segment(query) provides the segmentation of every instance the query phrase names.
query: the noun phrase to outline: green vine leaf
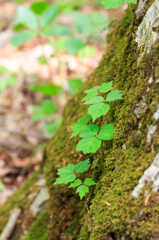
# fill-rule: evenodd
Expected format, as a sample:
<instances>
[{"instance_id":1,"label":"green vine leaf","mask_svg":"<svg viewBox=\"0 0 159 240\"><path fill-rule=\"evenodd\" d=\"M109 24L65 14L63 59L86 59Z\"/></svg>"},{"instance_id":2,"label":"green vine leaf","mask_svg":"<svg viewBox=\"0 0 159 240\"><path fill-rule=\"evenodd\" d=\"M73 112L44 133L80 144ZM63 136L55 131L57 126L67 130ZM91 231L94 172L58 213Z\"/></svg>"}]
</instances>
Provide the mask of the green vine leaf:
<instances>
[{"instance_id":1,"label":"green vine leaf","mask_svg":"<svg viewBox=\"0 0 159 240\"><path fill-rule=\"evenodd\" d=\"M62 183L66 184L75 180L76 179L76 175L72 172L72 173L63 174L58 178L56 180L54 184L54 185L59 184L64 184Z\"/></svg>"},{"instance_id":2,"label":"green vine leaf","mask_svg":"<svg viewBox=\"0 0 159 240\"><path fill-rule=\"evenodd\" d=\"M98 104L97 104L90 106L88 110L88 114L90 114L92 116L93 120L93 122L98 118L103 115L107 115L105 114L109 111L110 107L109 104L105 103L100 103Z\"/></svg>"},{"instance_id":3,"label":"green vine leaf","mask_svg":"<svg viewBox=\"0 0 159 240\"><path fill-rule=\"evenodd\" d=\"M62 184L62 183L66 184L75 180L76 178L76 176L73 171L74 171L75 167L74 165L70 164L69 163L66 167L59 169L58 168L58 173L56 174L61 175L59 178L57 178L54 184L54 185L57 184Z\"/></svg>"},{"instance_id":4,"label":"green vine leaf","mask_svg":"<svg viewBox=\"0 0 159 240\"><path fill-rule=\"evenodd\" d=\"M84 122L87 124L91 119L91 115L87 114L85 118L84 117Z\"/></svg>"},{"instance_id":5,"label":"green vine leaf","mask_svg":"<svg viewBox=\"0 0 159 240\"><path fill-rule=\"evenodd\" d=\"M73 172L75 168L75 166L71 164L68 164L67 166L60 169L58 169L58 173L56 174L60 175L64 174L73 173Z\"/></svg>"},{"instance_id":6,"label":"green vine leaf","mask_svg":"<svg viewBox=\"0 0 159 240\"><path fill-rule=\"evenodd\" d=\"M121 91L117 90L115 90L109 93L108 94L106 100L107 101L112 101L120 99L124 99L122 98L122 94Z\"/></svg>"},{"instance_id":7,"label":"green vine leaf","mask_svg":"<svg viewBox=\"0 0 159 240\"><path fill-rule=\"evenodd\" d=\"M80 124L84 124L85 120L85 118L81 118L77 120L77 123Z\"/></svg>"},{"instance_id":8,"label":"green vine leaf","mask_svg":"<svg viewBox=\"0 0 159 240\"><path fill-rule=\"evenodd\" d=\"M106 83L104 83L100 86L99 91L100 92L104 93L110 91L111 90L113 86L112 87L113 81L110 82Z\"/></svg>"},{"instance_id":9,"label":"green vine leaf","mask_svg":"<svg viewBox=\"0 0 159 240\"><path fill-rule=\"evenodd\" d=\"M86 96L81 100L83 101L87 100L98 95L98 93L95 89L94 91L92 91L86 94L88 95Z\"/></svg>"},{"instance_id":10,"label":"green vine leaf","mask_svg":"<svg viewBox=\"0 0 159 240\"><path fill-rule=\"evenodd\" d=\"M89 159L84 160L86 161L82 161L78 163L75 167L75 173L83 173L87 171L91 165L90 166Z\"/></svg>"},{"instance_id":11,"label":"green vine leaf","mask_svg":"<svg viewBox=\"0 0 159 240\"><path fill-rule=\"evenodd\" d=\"M101 86L94 86L94 87L85 91L86 94L87 92L87 94L91 92L96 91L97 92L100 87Z\"/></svg>"},{"instance_id":12,"label":"green vine leaf","mask_svg":"<svg viewBox=\"0 0 159 240\"><path fill-rule=\"evenodd\" d=\"M102 140L111 140L115 137L113 137L113 132L115 128L112 124L108 124L104 126L103 126L98 135L97 134L97 138L101 139Z\"/></svg>"},{"instance_id":13,"label":"green vine leaf","mask_svg":"<svg viewBox=\"0 0 159 240\"><path fill-rule=\"evenodd\" d=\"M104 98L100 96L96 96L94 97L93 97L86 101L84 104L94 104L101 103L104 99Z\"/></svg>"},{"instance_id":14,"label":"green vine leaf","mask_svg":"<svg viewBox=\"0 0 159 240\"><path fill-rule=\"evenodd\" d=\"M79 141L76 147L76 151L83 151L83 153L94 153L98 150L101 145L101 140L96 137L92 137L90 138L86 138Z\"/></svg>"},{"instance_id":15,"label":"green vine leaf","mask_svg":"<svg viewBox=\"0 0 159 240\"><path fill-rule=\"evenodd\" d=\"M82 199L85 195L85 194L89 192L89 190L87 186L83 185L79 187L78 186L76 193L80 193L79 194L81 201Z\"/></svg>"},{"instance_id":16,"label":"green vine leaf","mask_svg":"<svg viewBox=\"0 0 159 240\"><path fill-rule=\"evenodd\" d=\"M122 5L124 2L124 0L103 0L102 3L104 6L105 4L104 9L108 9L113 8L115 9L121 6L122 6Z\"/></svg>"},{"instance_id":17,"label":"green vine leaf","mask_svg":"<svg viewBox=\"0 0 159 240\"><path fill-rule=\"evenodd\" d=\"M88 95L84 97L85 98L81 100L83 101L87 100L98 95L98 90L100 86L96 86L92 88L85 91L84 93L85 93Z\"/></svg>"},{"instance_id":18,"label":"green vine leaf","mask_svg":"<svg viewBox=\"0 0 159 240\"><path fill-rule=\"evenodd\" d=\"M132 3L137 4L137 0L124 0L128 3Z\"/></svg>"},{"instance_id":19,"label":"green vine leaf","mask_svg":"<svg viewBox=\"0 0 159 240\"><path fill-rule=\"evenodd\" d=\"M93 117L93 122L99 117L106 114L110 110L110 105L104 101L113 101L118 99L122 99L122 95L121 91L117 90L109 92L112 88L113 81L106 83L104 83L100 86L96 86L91 89L86 90L85 93L88 95L82 101L86 100L85 104L93 104L89 107L88 112L85 118L84 117L77 120L77 123L71 126L71 130L74 131L71 136L72 137L80 134L79 137L83 138L78 143L76 147L76 151L83 151L84 154L89 153L96 153L102 144L102 140L112 140L113 138L114 126L111 124L107 124L102 127L100 131L98 125L92 124L86 125ZM84 184L80 179L76 179L76 174L86 172L89 168L91 166L89 160L91 159L87 159L80 162L75 166L69 163L66 167L59 169L57 174L61 176L55 181L54 185L59 184L72 182L69 187L70 188L74 187L78 187L76 192L79 194L81 200L85 194L89 192L88 186L92 186L96 184L91 178L85 179ZM102 97L98 96L98 91L102 93L110 92L107 95L106 100ZM136 1L134 0L127 0L130 1ZM107 0L108 3L110 0ZM112 0L114 2L116 0Z\"/></svg>"},{"instance_id":20,"label":"green vine leaf","mask_svg":"<svg viewBox=\"0 0 159 240\"><path fill-rule=\"evenodd\" d=\"M99 129L98 125L90 124L91 125L84 126L82 129L82 131L85 133L80 134L79 137L84 138L89 138L94 136L98 133Z\"/></svg>"},{"instance_id":21,"label":"green vine leaf","mask_svg":"<svg viewBox=\"0 0 159 240\"><path fill-rule=\"evenodd\" d=\"M91 186L97 184L91 179L93 178L87 178L86 180L85 178L84 184L88 186Z\"/></svg>"},{"instance_id":22,"label":"green vine leaf","mask_svg":"<svg viewBox=\"0 0 159 240\"><path fill-rule=\"evenodd\" d=\"M70 138L71 138L78 135L78 134L82 133L82 128L86 125L84 124L85 118L81 118L79 119L78 119L77 123L72 125L73 126L70 126L72 131L74 131L71 136Z\"/></svg>"},{"instance_id":23,"label":"green vine leaf","mask_svg":"<svg viewBox=\"0 0 159 240\"><path fill-rule=\"evenodd\" d=\"M68 188L76 187L82 184L82 181L80 179L76 179L73 183L72 182Z\"/></svg>"}]
</instances>

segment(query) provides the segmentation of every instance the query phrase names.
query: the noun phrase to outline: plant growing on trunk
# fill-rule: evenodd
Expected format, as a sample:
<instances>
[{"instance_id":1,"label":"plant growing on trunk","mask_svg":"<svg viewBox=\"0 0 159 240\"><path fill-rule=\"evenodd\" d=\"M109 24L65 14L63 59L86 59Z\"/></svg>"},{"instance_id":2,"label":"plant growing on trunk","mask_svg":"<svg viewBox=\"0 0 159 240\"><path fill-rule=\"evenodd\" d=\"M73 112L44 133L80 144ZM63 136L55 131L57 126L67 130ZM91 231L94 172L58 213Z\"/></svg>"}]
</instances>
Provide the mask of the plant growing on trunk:
<instances>
[{"instance_id":1,"label":"plant growing on trunk","mask_svg":"<svg viewBox=\"0 0 159 240\"><path fill-rule=\"evenodd\" d=\"M114 126L111 124L105 124L99 131L99 126L94 124L88 124L92 117L93 123L98 118L104 115L109 111L110 107L109 102L116 100L122 99L121 91L117 90L111 91L112 87L113 81L106 83L104 83L100 86L96 86L92 88L85 91L86 95L82 101L84 101L84 104L92 105L88 108L88 112L86 116L77 120L77 123L71 126L73 132L70 138L78 135L83 139L79 141L76 148L77 151L83 151L84 154L89 153L96 153L101 146L103 140L111 140L115 137L113 137ZM73 182L69 187L78 187L76 192L79 193L81 200L85 194L89 192L88 186L91 186L97 184L90 178L86 179L83 184L81 180L76 178L76 173L83 173L88 170L89 166L89 159L82 161L75 166L70 164L63 168L59 169L57 174L61 176L57 179L54 184L65 184ZM106 92L107 94L105 98L99 95L105 94Z\"/></svg>"}]
</instances>

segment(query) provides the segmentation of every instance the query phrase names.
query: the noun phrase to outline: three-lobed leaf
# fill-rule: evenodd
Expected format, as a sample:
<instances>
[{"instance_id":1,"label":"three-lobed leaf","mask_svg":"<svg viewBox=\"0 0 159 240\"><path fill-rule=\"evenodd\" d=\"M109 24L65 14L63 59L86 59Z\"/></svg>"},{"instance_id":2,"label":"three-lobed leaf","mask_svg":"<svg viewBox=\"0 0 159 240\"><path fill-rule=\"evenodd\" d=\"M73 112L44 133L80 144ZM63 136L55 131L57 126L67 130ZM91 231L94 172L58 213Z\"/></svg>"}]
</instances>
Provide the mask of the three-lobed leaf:
<instances>
[{"instance_id":1,"label":"three-lobed leaf","mask_svg":"<svg viewBox=\"0 0 159 240\"><path fill-rule=\"evenodd\" d=\"M86 138L79 141L76 147L76 151L83 151L83 153L94 153L98 150L101 145L101 140L96 137L89 137L91 138Z\"/></svg>"},{"instance_id":2,"label":"three-lobed leaf","mask_svg":"<svg viewBox=\"0 0 159 240\"><path fill-rule=\"evenodd\" d=\"M98 135L97 134L97 138L101 139L102 140L111 140L115 137L113 137L113 132L115 128L112 124L108 124L104 126L103 126Z\"/></svg>"},{"instance_id":3,"label":"three-lobed leaf","mask_svg":"<svg viewBox=\"0 0 159 240\"><path fill-rule=\"evenodd\" d=\"M71 164L68 164L67 166L60 169L58 169L58 173L56 174L60 175L65 174L71 173L69 174L73 173L73 172L75 168L75 166Z\"/></svg>"},{"instance_id":4,"label":"three-lobed leaf","mask_svg":"<svg viewBox=\"0 0 159 240\"><path fill-rule=\"evenodd\" d=\"M81 117L83 118L78 119L77 122L79 124L84 124L85 120L85 118Z\"/></svg>"},{"instance_id":5,"label":"three-lobed leaf","mask_svg":"<svg viewBox=\"0 0 159 240\"><path fill-rule=\"evenodd\" d=\"M87 125L82 128L82 131L85 132L79 135L81 138L87 138L92 137L96 135L98 133L99 129L98 125L90 124L91 125Z\"/></svg>"},{"instance_id":6,"label":"three-lobed leaf","mask_svg":"<svg viewBox=\"0 0 159 240\"><path fill-rule=\"evenodd\" d=\"M76 187L82 184L82 181L80 179L76 179L73 183L72 182L68 188Z\"/></svg>"},{"instance_id":7,"label":"three-lobed leaf","mask_svg":"<svg viewBox=\"0 0 159 240\"><path fill-rule=\"evenodd\" d=\"M74 137L75 136L76 136L82 132L82 129L84 125L84 123L77 123L71 126L72 131L74 131L71 136L70 138Z\"/></svg>"},{"instance_id":8,"label":"three-lobed leaf","mask_svg":"<svg viewBox=\"0 0 159 240\"><path fill-rule=\"evenodd\" d=\"M88 124L87 123L91 120L91 115L87 114L85 118L84 119L84 123Z\"/></svg>"},{"instance_id":9,"label":"three-lobed leaf","mask_svg":"<svg viewBox=\"0 0 159 240\"><path fill-rule=\"evenodd\" d=\"M85 91L85 93L87 93L88 95L88 93L96 91L97 92L100 86L94 86L94 87Z\"/></svg>"},{"instance_id":10,"label":"three-lobed leaf","mask_svg":"<svg viewBox=\"0 0 159 240\"><path fill-rule=\"evenodd\" d=\"M89 192L89 188L87 186L83 185L82 185L78 187L76 191L77 194L78 192L81 200L82 200L82 199L85 195L85 194Z\"/></svg>"},{"instance_id":11,"label":"three-lobed leaf","mask_svg":"<svg viewBox=\"0 0 159 240\"><path fill-rule=\"evenodd\" d=\"M117 90L113 90L115 91L110 91L112 92L108 93L106 100L107 101L112 101L120 99L124 99L122 98L122 94L121 91Z\"/></svg>"},{"instance_id":12,"label":"three-lobed leaf","mask_svg":"<svg viewBox=\"0 0 159 240\"><path fill-rule=\"evenodd\" d=\"M85 125L85 118L81 118L77 120L77 123L70 126L72 131L74 131L71 136L70 138L74 137L75 136L76 136L81 133L83 128Z\"/></svg>"},{"instance_id":13,"label":"three-lobed leaf","mask_svg":"<svg viewBox=\"0 0 159 240\"><path fill-rule=\"evenodd\" d=\"M104 99L104 98L100 96L96 96L94 97L93 97L86 101L84 104L94 104L101 103Z\"/></svg>"},{"instance_id":14,"label":"three-lobed leaf","mask_svg":"<svg viewBox=\"0 0 159 240\"><path fill-rule=\"evenodd\" d=\"M91 165L90 166L89 159L84 160L86 161L82 161L78 163L75 167L75 173L83 173L87 171Z\"/></svg>"},{"instance_id":15,"label":"three-lobed leaf","mask_svg":"<svg viewBox=\"0 0 159 240\"><path fill-rule=\"evenodd\" d=\"M108 9L113 8L115 9L121 6L122 6L122 5L124 2L124 0L107 0L103 0L102 3L104 6L105 4L104 9ZM125 0L127 3L132 3L136 4L137 2L137 0Z\"/></svg>"},{"instance_id":16,"label":"three-lobed leaf","mask_svg":"<svg viewBox=\"0 0 159 240\"><path fill-rule=\"evenodd\" d=\"M102 116L103 115L107 115L105 114L109 111L110 107L109 104L105 103L101 103L97 104L90 106L88 110L88 114L90 114L92 116L93 120L93 122L98 118Z\"/></svg>"},{"instance_id":17,"label":"three-lobed leaf","mask_svg":"<svg viewBox=\"0 0 159 240\"><path fill-rule=\"evenodd\" d=\"M91 179L93 178L87 178L86 180L85 178L84 184L88 186L91 186L97 184Z\"/></svg>"},{"instance_id":18,"label":"three-lobed leaf","mask_svg":"<svg viewBox=\"0 0 159 240\"><path fill-rule=\"evenodd\" d=\"M58 173L56 174L60 175L60 177L56 179L55 184L54 182L54 186L56 184L60 184L64 183L66 184L75 180L76 179L76 175L74 173L75 166L71 164L69 164L65 167L60 169L58 169Z\"/></svg>"},{"instance_id":19,"label":"three-lobed leaf","mask_svg":"<svg viewBox=\"0 0 159 240\"><path fill-rule=\"evenodd\" d=\"M104 9L108 9L113 8L115 9L121 7L124 2L124 0L103 0L102 3L104 5Z\"/></svg>"},{"instance_id":20,"label":"three-lobed leaf","mask_svg":"<svg viewBox=\"0 0 159 240\"><path fill-rule=\"evenodd\" d=\"M76 175L72 172L71 173L63 174L58 178L56 180L54 184L54 185L59 184L64 184L62 183L66 184L71 182L75 180L76 179Z\"/></svg>"},{"instance_id":21,"label":"three-lobed leaf","mask_svg":"<svg viewBox=\"0 0 159 240\"><path fill-rule=\"evenodd\" d=\"M113 81L106 83L104 83L100 86L99 91L100 92L104 93L110 91L112 88Z\"/></svg>"},{"instance_id":22,"label":"three-lobed leaf","mask_svg":"<svg viewBox=\"0 0 159 240\"><path fill-rule=\"evenodd\" d=\"M82 101L89 100L89 99L97 96L98 92L95 90L92 91L87 93L87 94L82 100Z\"/></svg>"}]
</instances>

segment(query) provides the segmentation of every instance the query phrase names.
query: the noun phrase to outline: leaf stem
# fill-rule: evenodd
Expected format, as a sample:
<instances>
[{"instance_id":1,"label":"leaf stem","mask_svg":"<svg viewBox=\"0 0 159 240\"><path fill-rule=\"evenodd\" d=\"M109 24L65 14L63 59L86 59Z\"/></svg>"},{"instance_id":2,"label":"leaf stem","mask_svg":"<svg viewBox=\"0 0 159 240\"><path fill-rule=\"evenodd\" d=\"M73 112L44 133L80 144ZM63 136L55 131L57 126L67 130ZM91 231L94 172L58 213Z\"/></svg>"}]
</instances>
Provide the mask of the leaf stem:
<instances>
[{"instance_id":1,"label":"leaf stem","mask_svg":"<svg viewBox=\"0 0 159 240\"><path fill-rule=\"evenodd\" d=\"M133 15L131 5L130 3L127 3L130 10L132 19L133 19Z\"/></svg>"},{"instance_id":2,"label":"leaf stem","mask_svg":"<svg viewBox=\"0 0 159 240\"><path fill-rule=\"evenodd\" d=\"M91 219L92 219L90 213L90 212L87 201L86 196L85 194L85 203L88 214L90 218Z\"/></svg>"},{"instance_id":3,"label":"leaf stem","mask_svg":"<svg viewBox=\"0 0 159 240\"><path fill-rule=\"evenodd\" d=\"M99 150L101 157L103 163L104 161L104 160L103 156L102 151L100 148Z\"/></svg>"}]
</instances>

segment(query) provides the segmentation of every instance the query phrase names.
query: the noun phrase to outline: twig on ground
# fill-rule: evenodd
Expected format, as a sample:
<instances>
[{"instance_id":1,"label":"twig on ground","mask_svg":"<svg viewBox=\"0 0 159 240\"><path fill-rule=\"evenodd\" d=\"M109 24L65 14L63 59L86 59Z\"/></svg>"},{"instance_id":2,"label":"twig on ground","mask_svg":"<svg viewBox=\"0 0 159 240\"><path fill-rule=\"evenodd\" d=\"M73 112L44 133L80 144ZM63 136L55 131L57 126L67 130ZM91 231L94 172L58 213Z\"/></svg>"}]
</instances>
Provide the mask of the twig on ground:
<instances>
[{"instance_id":1,"label":"twig on ground","mask_svg":"<svg viewBox=\"0 0 159 240\"><path fill-rule=\"evenodd\" d=\"M14 229L18 219L21 213L21 209L17 208L19 209L14 209L4 229L3 230L1 235L0 236L0 240L8 240L12 233Z\"/></svg>"}]
</instances>

